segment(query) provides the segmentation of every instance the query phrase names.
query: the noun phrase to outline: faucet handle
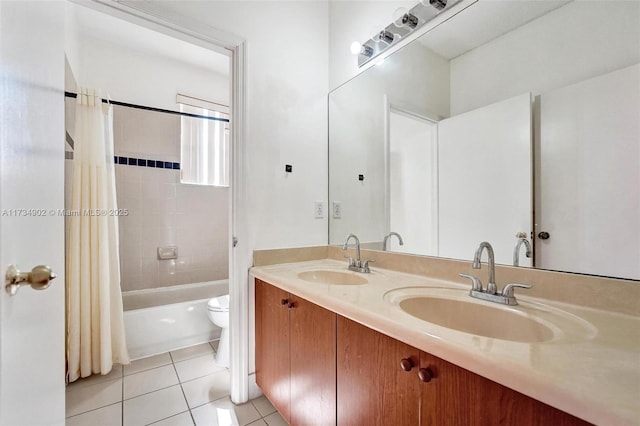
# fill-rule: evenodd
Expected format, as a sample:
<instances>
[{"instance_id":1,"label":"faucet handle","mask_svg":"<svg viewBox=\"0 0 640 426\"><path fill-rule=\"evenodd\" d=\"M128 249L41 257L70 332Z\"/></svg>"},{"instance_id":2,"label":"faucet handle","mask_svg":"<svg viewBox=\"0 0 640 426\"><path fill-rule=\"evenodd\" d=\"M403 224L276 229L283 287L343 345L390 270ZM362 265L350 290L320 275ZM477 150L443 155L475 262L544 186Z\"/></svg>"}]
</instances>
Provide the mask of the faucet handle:
<instances>
[{"instance_id":1,"label":"faucet handle","mask_svg":"<svg viewBox=\"0 0 640 426\"><path fill-rule=\"evenodd\" d=\"M460 273L459 276L470 279L472 282L472 291L478 291L482 292L483 290L481 280L476 277L472 275Z\"/></svg>"},{"instance_id":2,"label":"faucet handle","mask_svg":"<svg viewBox=\"0 0 640 426\"><path fill-rule=\"evenodd\" d=\"M369 263L375 262L375 260L371 259L364 261L362 266L368 273L369 271Z\"/></svg>"},{"instance_id":3,"label":"faucet handle","mask_svg":"<svg viewBox=\"0 0 640 426\"><path fill-rule=\"evenodd\" d=\"M502 292L502 296L507 297L514 297L514 290L516 287L521 288L528 289L532 288L532 285L526 284L515 283L506 284Z\"/></svg>"}]
</instances>

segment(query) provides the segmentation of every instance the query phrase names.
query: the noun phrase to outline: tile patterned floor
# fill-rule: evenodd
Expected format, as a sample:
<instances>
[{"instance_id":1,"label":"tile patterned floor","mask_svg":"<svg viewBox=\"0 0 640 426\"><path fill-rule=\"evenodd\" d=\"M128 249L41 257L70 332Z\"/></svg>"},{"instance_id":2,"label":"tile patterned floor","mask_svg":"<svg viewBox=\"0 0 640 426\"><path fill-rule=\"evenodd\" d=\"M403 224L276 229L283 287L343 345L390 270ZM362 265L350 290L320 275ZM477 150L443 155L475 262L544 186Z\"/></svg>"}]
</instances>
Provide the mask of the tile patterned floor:
<instances>
[{"instance_id":1,"label":"tile patterned floor","mask_svg":"<svg viewBox=\"0 0 640 426\"><path fill-rule=\"evenodd\" d=\"M216 365L214 357L218 342L215 341L135 361L127 366L116 366L109 375L102 376L98 375L76 381L66 388L66 426L140 426L144 425L165 426L279 426L287 424L264 396L241 405L234 405L229 398L229 369Z\"/></svg>"}]
</instances>

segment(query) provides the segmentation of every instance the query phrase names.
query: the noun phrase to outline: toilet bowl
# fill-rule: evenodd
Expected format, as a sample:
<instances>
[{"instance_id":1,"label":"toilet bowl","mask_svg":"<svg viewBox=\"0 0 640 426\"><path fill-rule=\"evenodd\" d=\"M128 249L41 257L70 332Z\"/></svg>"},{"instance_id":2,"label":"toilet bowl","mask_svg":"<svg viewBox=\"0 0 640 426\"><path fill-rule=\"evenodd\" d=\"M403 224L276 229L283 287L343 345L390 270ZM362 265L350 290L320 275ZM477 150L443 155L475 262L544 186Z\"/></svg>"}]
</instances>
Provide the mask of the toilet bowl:
<instances>
[{"instance_id":1,"label":"toilet bowl","mask_svg":"<svg viewBox=\"0 0 640 426\"><path fill-rule=\"evenodd\" d=\"M209 319L217 326L222 329L218 347L215 359L217 364L221 366L228 367L229 365L229 340L228 336L229 322L229 294L209 299L207 306Z\"/></svg>"}]
</instances>

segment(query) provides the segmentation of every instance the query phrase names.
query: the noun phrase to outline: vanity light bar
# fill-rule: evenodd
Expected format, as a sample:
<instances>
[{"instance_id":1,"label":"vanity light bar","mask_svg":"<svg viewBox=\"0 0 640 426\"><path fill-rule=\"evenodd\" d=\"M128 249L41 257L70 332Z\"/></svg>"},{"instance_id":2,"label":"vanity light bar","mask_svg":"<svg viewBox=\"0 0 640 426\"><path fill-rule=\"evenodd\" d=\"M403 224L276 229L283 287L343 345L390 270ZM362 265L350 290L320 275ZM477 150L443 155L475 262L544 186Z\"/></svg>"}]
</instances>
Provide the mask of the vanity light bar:
<instances>
[{"instance_id":1,"label":"vanity light bar","mask_svg":"<svg viewBox=\"0 0 640 426\"><path fill-rule=\"evenodd\" d=\"M357 48L352 45L352 53L357 54L358 62L358 68L363 66L392 46L398 43L409 34L419 29L434 18L444 11L449 9L462 0L422 0L406 13L398 20L399 24L393 22L385 28Z\"/></svg>"}]
</instances>

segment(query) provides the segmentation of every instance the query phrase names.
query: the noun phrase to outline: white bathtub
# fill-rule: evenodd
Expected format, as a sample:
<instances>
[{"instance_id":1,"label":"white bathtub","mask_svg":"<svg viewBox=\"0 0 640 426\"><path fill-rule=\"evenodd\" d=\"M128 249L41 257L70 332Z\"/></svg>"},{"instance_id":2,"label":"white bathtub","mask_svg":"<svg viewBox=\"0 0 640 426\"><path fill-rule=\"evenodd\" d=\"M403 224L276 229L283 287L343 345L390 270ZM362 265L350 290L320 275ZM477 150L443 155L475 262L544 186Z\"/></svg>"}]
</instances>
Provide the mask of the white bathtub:
<instances>
[{"instance_id":1,"label":"white bathtub","mask_svg":"<svg viewBox=\"0 0 640 426\"><path fill-rule=\"evenodd\" d=\"M207 314L207 302L210 298L228 293L228 280L218 281L176 286L147 290L140 290L123 292L124 319L127 344L130 356L133 360L205 342L219 338L221 330L209 321Z\"/></svg>"}]
</instances>

